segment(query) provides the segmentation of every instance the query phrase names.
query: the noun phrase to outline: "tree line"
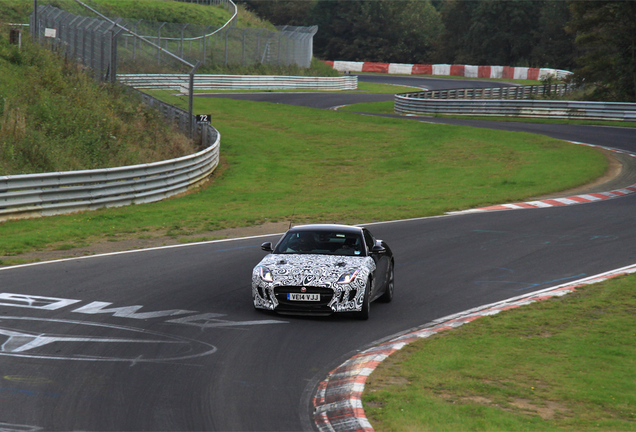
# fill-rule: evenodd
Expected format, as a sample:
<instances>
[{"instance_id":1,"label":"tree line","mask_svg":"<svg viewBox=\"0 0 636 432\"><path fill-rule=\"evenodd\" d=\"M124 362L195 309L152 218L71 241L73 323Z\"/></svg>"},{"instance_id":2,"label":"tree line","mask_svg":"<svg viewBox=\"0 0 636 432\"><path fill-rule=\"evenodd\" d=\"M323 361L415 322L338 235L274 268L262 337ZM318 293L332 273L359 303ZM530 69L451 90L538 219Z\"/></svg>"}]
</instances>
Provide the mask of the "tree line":
<instances>
[{"instance_id":1,"label":"tree line","mask_svg":"<svg viewBox=\"0 0 636 432\"><path fill-rule=\"evenodd\" d=\"M570 0L565 1L501 0L241 0L250 9L276 25L318 25L319 30L314 39L314 54L321 59L418 64L437 63L542 67L575 71L575 79L593 89L591 97L601 100L636 101L636 1Z\"/></svg>"}]
</instances>

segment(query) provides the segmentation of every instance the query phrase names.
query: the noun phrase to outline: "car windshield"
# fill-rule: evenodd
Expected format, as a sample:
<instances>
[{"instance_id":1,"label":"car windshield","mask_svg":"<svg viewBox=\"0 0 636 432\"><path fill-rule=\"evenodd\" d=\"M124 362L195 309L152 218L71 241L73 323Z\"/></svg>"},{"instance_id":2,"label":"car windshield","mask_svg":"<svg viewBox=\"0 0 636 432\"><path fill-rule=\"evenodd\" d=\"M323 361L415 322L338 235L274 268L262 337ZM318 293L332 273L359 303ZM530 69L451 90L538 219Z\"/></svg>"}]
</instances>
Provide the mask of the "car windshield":
<instances>
[{"instance_id":1,"label":"car windshield","mask_svg":"<svg viewBox=\"0 0 636 432\"><path fill-rule=\"evenodd\" d=\"M284 254L320 254L333 255L356 256L364 256L365 252L364 245L361 234L356 233L333 231L297 231L287 233L278 245L273 253Z\"/></svg>"}]
</instances>

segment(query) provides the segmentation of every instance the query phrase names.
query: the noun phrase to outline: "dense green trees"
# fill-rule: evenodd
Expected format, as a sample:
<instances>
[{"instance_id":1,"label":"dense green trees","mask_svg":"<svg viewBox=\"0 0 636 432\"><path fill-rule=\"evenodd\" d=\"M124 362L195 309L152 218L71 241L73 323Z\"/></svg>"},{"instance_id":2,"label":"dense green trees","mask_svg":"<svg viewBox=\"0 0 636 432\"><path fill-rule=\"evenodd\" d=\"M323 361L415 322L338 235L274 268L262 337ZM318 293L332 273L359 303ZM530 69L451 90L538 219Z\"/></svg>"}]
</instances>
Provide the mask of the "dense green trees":
<instances>
[{"instance_id":1,"label":"dense green trees","mask_svg":"<svg viewBox=\"0 0 636 432\"><path fill-rule=\"evenodd\" d=\"M636 101L636 0L609 1L605 0L402 0L243 0L248 6L276 24L319 25L319 30L314 41L314 51L318 57L329 60L369 61L407 63L438 63L540 67L576 70L578 79L594 89L594 96L604 100Z\"/></svg>"},{"instance_id":2,"label":"dense green trees","mask_svg":"<svg viewBox=\"0 0 636 432\"><path fill-rule=\"evenodd\" d=\"M422 63L436 60L436 42L443 29L440 16L430 2L415 0L398 2L389 0L363 1L338 1L320 0L315 3L312 15L315 23L320 27L315 40L316 54L324 58L341 60L388 62L399 62Z\"/></svg>"},{"instance_id":3,"label":"dense green trees","mask_svg":"<svg viewBox=\"0 0 636 432\"><path fill-rule=\"evenodd\" d=\"M583 51L581 56L577 61L580 67L575 70L577 79L593 88L592 96L597 99L602 100L636 102L636 1L569 1L574 20L569 25L570 30L577 33L577 43Z\"/></svg>"},{"instance_id":4,"label":"dense green trees","mask_svg":"<svg viewBox=\"0 0 636 432\"><path fill-rule=\"evenodd\" d=\"M371 61L413 63L446 63L569 68L573 68L574 36L567 33L564 28L571 16L566 1L503 0L405 0L401 1L383 0L243 0L249 7L275 24L318 25L319 31L315 38L315 54L322 58L332 60Z\"/></svg>"},{"instance_id":5,"label":"dense green trees","mask_svg":"<svg viewBox=\"0 0 636 432\"><path fill-rule=\"evenodd\" d=\"M562 1L542 1L520 0L504 1L496 0L468 1L446 0L439 5L446 31L442 37L443 48L441 60L450 63L542 67L550 67L566 69L573 67L574 37L566 32L564 28L570 17L567 3Z\"/></svg>"},{"instance_id":6,"label":"dense green trees","mask_svg":"<svg viewBox=\"0 0 636 432\"><path fill-rule=\"evenodd\" d=\"M321 58L334 60L394 62L430 62L436 60L440 36L444 30L440 15L429 0L375 0L371 1L359 0L334 1L328 0L303 0L299 1L277 0L244 0L248 7L277 25L319 25L319 31L314 40L315 54Z\"/></svg>"}]
</instances>

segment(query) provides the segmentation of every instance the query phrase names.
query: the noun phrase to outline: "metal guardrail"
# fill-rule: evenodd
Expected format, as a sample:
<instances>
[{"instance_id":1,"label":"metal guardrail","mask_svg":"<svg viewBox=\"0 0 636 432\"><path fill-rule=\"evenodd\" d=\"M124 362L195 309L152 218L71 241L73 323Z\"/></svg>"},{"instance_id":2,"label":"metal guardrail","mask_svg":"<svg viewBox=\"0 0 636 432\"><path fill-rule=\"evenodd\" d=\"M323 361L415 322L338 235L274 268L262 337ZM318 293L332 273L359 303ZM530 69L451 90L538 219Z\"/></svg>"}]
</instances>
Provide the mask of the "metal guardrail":
<instances>
[{"instance_id":1,"label":"metal guardrail","mask_svg":"<svg viewBox=\"0 0 636 432\"><path fill-rule=\"evenodd\" d=\"M460 115L499 116L547 118L558 118L562 119L636 121L636 103L587 102L581 101L524 100L465 99L425 99L397 94L395 98L395 112L405 114L423 114L432 115L437 114Z\"/></svg>"},{"instance_id":2,"label":"metal guardrail","mask_svg":"<svg viewBox=\"0 0 636 432\"><path fill-rule=\"evenodd\" d=\"M288 89L332 90L355 90L358 86L358 76L326 77L262 76L254 75L194 75L194 90L238 90L261 89L273 90ZM167 89L181 91L189 86L189 76L185 74L118 74L117 78L121 83L135 88L154 89Z\"/></svg>"},{"instance_id":3,"label":"metal guardrail","mask_svg":"<svg viewBox=\"0 0 636 432\"><path fill-rule=\"evenodd\" d=\"M56 215L101 208L153 202L181 193L205 181L218 165L220 152L220 135L216 129L208 124L199 124L196 131L196 138L200 140L205 149L194 154L174 159L152 163L104 169L23 175L0 176L0 221L4 220ZM183 128L189 127L188 113L142 93L142 101L162 112L168 120L174 122Z\"/></svg>"},{"instance_id":4,"label":"metal guardrail","mask_svg":"<svg viewBox=\"0 0 636 432\"><path fill-rule=\"evenodd\" d=\"M552 85L513 86L490 88L473 88L425 91L399 94L402 96L425 99L528 99L533 97L552 96L564 96L572 91L572 87L564 84L554 84Z\"/></svg>"}]
</instances>

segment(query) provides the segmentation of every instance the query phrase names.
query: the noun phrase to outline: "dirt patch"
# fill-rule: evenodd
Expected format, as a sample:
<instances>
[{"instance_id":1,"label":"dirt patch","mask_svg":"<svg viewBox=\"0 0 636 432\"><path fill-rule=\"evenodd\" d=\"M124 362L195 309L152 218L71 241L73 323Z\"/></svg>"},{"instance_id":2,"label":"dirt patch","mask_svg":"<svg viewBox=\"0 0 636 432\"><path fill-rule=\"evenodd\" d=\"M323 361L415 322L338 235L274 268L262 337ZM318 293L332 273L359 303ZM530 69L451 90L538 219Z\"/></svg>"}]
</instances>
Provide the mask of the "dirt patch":
<instances>
[{"instance_id":1,"label":"dirt patch","mask_svg":"<svg viewBox=\"0 0 636 432\"><path fill-rule=\"evenodd\" d=\"M547 420L551 419L560 414L567 414L569 411L564 405L550 401L544 401L541 405L533 404L530 400L517 398L510 403L513 407L529 413L538 414L542 419Z\"/></svg>"},{"instance_id":2,"label":"dirt patch","mask_svg":"<svg viewBox=\"0 0 636 432\"><path fill-rule=\"evenodd\" d=\"M506 401L503 403L498 403L486 397L480 396L470 396L456 397L446 393L436 395L448 403L459 403L463 404L472 403L494 407L513 413L520 413L534 415L538 415L545 420L549 420L561 416L566 416L570 414L570 410L562 404L551 401L542 401L539 403L533 403L530 399L515 398L510 401Z\"/></svg>"}]
</instances>

